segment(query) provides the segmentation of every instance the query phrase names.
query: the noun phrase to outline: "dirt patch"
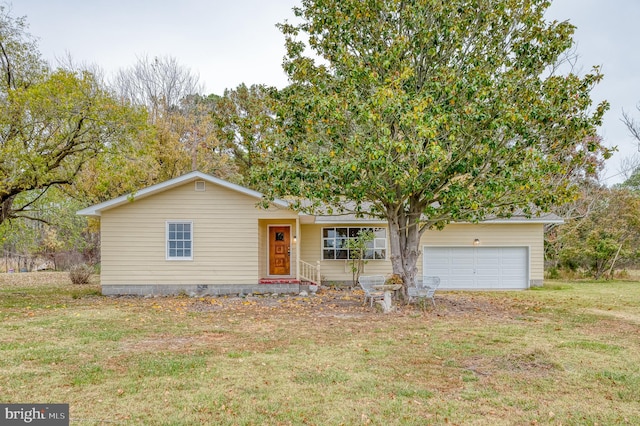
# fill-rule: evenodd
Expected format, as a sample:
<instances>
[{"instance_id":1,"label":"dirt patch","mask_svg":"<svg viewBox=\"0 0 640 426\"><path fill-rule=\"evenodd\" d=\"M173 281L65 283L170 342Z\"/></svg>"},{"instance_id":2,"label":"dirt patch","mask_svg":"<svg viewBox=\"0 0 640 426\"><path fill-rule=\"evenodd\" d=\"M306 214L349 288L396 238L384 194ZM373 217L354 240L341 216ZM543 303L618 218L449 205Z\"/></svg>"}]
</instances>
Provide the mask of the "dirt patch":
<instances>
[{"instance_id":1,"label":"dirt patch","mask_svg":"<svg viewBox=\"0 0 640 426\"><path fill-rule=\"evenodd\" d=\"M539 348L523 353L512 353L504 357L497 360L496 364L504 370L512 372L525 372L528 374L538 374L545 375L555 370L563 370L562 366L552 360L551 355L544 350Z\"/></svg>"},{"instance_id":2,"label":"dirt patch","mask_svg":"<svg viewBox=\"0 0 640 426\"><path fill-rule=\"evenodd\" d=\"M487 297L486 295L471 292L467 293L445 293L436 298L436 306L435 310L439 313L450 315L484 314L492 317L510 315L514 313L514 306L510 304L503 299L499 300Z\"/></svg>"},{"instance_id":3,"label":"dirt patch","mask_svg":"<svg viewBox=\"0 0 640 426\"><path fill-rule=\"evenodd\" d=\"M261 318L276 316L285 316L308 317L315 321L319 321L325 318L331 319L338 318L358 318L383 315L375 308L362 304L362 295L357 292L347 291L324 290L315 295L302 297L289 295L271 296L225 297L216 298L210 297L191 299L188 303L187 310L192 312L231 313L238 315L254 315ZM402 313L404 307L398 306L398 310L390 315L397 315Z\"/></svg>"},{"instance_id":4,"label":"dirt patch","mask_svg":"<svg viewBox=\"0 0 640 426\"><path fill-rule=\"evenodd\" d=\"M136 340L132 342L124 342L121 347L123 351L128 352L160 351L165 350L177 352L190 352L199 348L208 346L213 342L219 342L228 338L228 334L207 332L192 336L159 335L140 340Z\"/></svg>"},{"instance_id":5,"label":"dirt patch","mask_svg":"<svg viewBox=\"0 0 640 426\"><path fill-rule=\"evenodd\" d=\"M131 297L124 296L112 298L117 301L128 300L136 304L166 305L171 308L178 304L188 311L195 312L218 312L231 311L249 314L254 311L262 315L296 314L312 316L316 318L375 318L392 316L415 315L446 317L460 317L516 319L524 314L534 312L536 307L524 306L509 298L495 297L482 293L464 292L438 292L435 297L436 303L434 308L428 300L421 304L406 305L403 301L394 301L394 311L388 314L382 315L378 307L363 303L363 292L357 289L335 289L323 288L315 295L304 297L294 295L278 296L218 297L188 298L182 297L159 297L149 299L135 296ZM24 273L0 273L0 289L63 287L84 288L81 286L72 286L67 272L43 272ZM629 320L640 322L640 318L629 318ZM604 314L615 315L615 313L604 312Z\"/></svg>"},{"instance_id":6,"label":"dirt patch","mask_svg":"<svg viewBox=\"0 0 640 426\"><path fill-rule=\"evenodd\" d=\"M422 304L405 304L402 300L394 301L394 311L384 315L378 307L363 303L363 295L361 290L341 290L325 289L312 296L264 296L232 297L206 297L188 300L186 310L196 312L218 312L231 311L244 314L258 314L262 317L272 315L291 315L312 317L317 321L324 319L349 319L360 318L383 319L392 316L409 316L466 317L508 320L520 320L530 309L520 306L509 299L492 297L479 293L442 293L436 296L436 307L429 302Z\"/></svg>"},{"instance_id":7,"label":"dirt patch","mask_svg":"<svg viewBox=\"0 0 640 426\"><path fill-rule=\"evenodd\" d=\"M491 376L498 373L517 374L521 374L530 377L543 377L563 369L561 365L553 361L549 353L541 349L534 349L530 351L522 353L511 353L505 356L497 357L475 357L466 359L462 364L464 369L473 373L479 376Z\"/></svg>"}]
</instances>

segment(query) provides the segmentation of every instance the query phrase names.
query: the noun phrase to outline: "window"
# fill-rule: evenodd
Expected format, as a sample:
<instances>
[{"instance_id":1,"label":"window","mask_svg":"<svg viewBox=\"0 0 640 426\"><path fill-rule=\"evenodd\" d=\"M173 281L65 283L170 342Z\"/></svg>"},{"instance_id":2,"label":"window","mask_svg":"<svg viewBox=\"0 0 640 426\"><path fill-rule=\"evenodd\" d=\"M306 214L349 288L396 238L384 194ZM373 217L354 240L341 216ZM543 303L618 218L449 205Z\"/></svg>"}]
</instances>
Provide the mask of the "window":
<instances>
[{"instance_id":1,"label":"window","mask_svg":"<svg viewBox=\"0 0 640 426\"><path fill-rule=\"evenodd\" d=\"M192 231L192 222L167 222L167 260L192 260L192 244L193 240Z\"/></svg>"},{"instance_id":2,"label":"window","mask_svg":"<svg viewBox=\"0 0 640 426\"><path fill-rule=\"evenodd\" d=\"M371 230L374 234L374 239L367 244L367 249L365 253L364 259L386 259L386 253L387 241L385 228L357 227L337 227L333 228L323 228L323 245L322 260L347 260L352 258L350 251L347 247L347 240L356 238L360 231L364 231Z\"/></svg>"}]
</instances>

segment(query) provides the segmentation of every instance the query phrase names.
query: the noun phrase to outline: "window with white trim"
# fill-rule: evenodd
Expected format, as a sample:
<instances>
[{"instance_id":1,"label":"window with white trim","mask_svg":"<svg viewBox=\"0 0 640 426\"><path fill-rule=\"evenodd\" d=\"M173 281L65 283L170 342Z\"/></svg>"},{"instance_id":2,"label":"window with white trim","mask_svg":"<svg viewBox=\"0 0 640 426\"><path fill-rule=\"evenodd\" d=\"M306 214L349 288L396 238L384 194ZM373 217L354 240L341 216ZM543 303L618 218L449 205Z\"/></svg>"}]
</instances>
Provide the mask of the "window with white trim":
<instances>
[{"instance_id":1,"label":"window with white trim","mask_svg":"<svg viewBox=\"0 0 640 426\"><path fill-rule=\"evenodd\" d=\"M168 260L192 260L193 256L193 224L189 221L174 221L170 222L167 222L166 243L167 250L166 255Z\"/></svg>"},{"instance_id":2,"label":"window with white trim","mask_svg":"<svg viewBox=\"0 0 640 426\"><path fill-rule=\"evenodd\" d=\"M368 260L378 259L382 260L386 259L387 247L387 235L386 228L360 227L328 227L322 229L322 260L348 260L352 258L346 242L350 239L355 239L361 231L372 231L374 235L374 239L367 243L367 249L363 258Z\"/></svg>"}]
</instances>

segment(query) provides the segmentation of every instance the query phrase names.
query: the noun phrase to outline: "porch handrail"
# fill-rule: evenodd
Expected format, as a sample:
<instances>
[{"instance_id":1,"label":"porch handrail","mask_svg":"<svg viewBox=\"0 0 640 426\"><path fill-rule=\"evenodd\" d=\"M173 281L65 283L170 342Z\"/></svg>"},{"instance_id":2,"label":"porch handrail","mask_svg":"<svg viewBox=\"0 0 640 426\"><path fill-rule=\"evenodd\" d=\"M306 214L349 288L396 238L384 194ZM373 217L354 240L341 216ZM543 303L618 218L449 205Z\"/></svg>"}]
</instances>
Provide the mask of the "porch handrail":
<instances>
[{"instance_id":1,"label":"porch handrail","mask_svg":"<svg viewBox=\"0 0 640 426\"><path fill-rule=\"evenodd\" d=\"M299 260L300 268L300 279L306 281L310 282L317 285L321 284L320 264L319 260L315 266L309 263Z\"/></svg>"}]
</instances>

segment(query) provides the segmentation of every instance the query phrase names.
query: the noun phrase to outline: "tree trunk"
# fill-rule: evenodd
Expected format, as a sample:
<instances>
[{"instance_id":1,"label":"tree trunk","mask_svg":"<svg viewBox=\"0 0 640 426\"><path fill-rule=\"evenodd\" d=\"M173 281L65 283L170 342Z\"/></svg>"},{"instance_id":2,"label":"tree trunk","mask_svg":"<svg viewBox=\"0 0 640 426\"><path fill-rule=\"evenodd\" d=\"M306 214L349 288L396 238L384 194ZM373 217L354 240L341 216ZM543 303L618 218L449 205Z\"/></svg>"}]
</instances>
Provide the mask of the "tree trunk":
<instances>
[{"instance_id":1,"label":"tree trunk","mask_svg":"<svg viewBox=\"0 0 640 426\"><path fill-rule=\"evenodd\" d=\"M10 218L12 213L13 201L15 197L16 196L12 195L5 198L0 201L0 224L1 224L6 220Z\"/></svg>"},{"instance_id":2,"label":"tree trunk","mask_svg":"<svg viewBox=\"0 0 640 426\"><path fill-rule=\"evenodd\" d=\"M418 219L421 213L417 212L407 213L403 211L397 212L389 209L387 216L389 225L391 256L390 255L393 271L393 273L399 275L403 280L405 297L407 287L415 285L417 273L418 273L417 262L420 255L420 240L422 233ZM415 207L409 210L417 210Z\"/></svg>"},{"instance_id":3,"label":"tree trunk","mask_svg":"<svg viewBox=\"0 0 640 426\"><path fill-rule=\"evenodd\" d=\"M605 270L604 260L598 259L596 259L594 266L594 278L595 280L599 280L602 276L604 274Z\"/></svg>"}]
</instances>

